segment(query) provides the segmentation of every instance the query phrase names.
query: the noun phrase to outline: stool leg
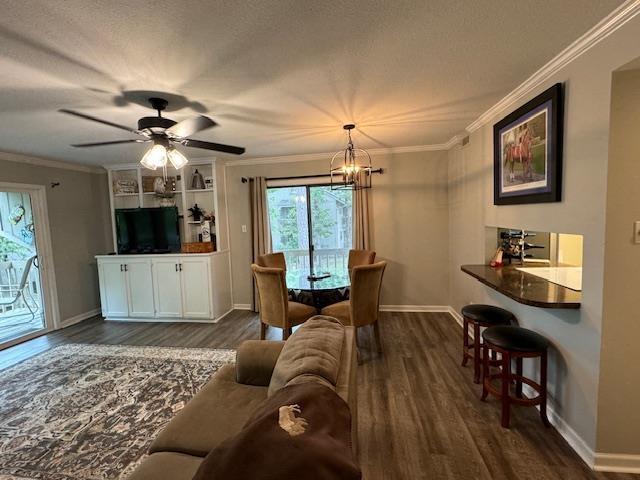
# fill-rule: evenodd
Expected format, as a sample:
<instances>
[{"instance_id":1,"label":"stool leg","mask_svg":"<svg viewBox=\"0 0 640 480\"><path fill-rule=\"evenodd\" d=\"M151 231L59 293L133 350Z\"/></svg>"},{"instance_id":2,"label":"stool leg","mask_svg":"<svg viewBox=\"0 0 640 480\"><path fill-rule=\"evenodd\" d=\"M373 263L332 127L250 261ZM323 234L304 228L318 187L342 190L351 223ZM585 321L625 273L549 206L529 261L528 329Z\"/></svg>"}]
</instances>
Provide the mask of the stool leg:
<instances>
[{"instance_id":1,"label":"stool leg","mask_svg":"<svg viewBox=\"0 0 640 480\"><path fill-rule=\"evenodd\" d=\"M488 393L487 383L489 382L489 374L490 376L489 367L489 347L484 342L482 346L483 352L482 356L483 360L482 379L482 387L483 387L481 399L482 401L486 400Z\"/></svg>"},{"instance_id":2,"label":"stool leg","mask_svg":"<svg viewBox=\"0 0 640 480\"><path fill-rule=\"evenodd\" d=\"M517 377L516 382L516 398L523 398L523 383L521 379L523 372L523 357L516 357L516 373Z\"/></svg>"},{"instance_id":3,"label":"stool leg","mask_svg":"<svg viewBox=\"0 0 640 480\"><path fill-rule=\"evenodd\" d=\"M540 413L543 424L547 427L550 427L550 423L547 416L547 351L544 351L541 356L540 377L541 393L540 391L541 398L540 409Z\"/></svg>"},{"instance_id":4,"label":"stool leg","mask_svg":"<svg viewBox=\"0 0 640 480\"><path fill-rule=\"evenodd\" d=\"M474 383L479 384L480 382L480 349L481 345L480 340L481 342L480 335L480 327L478 323L474 323Z\"/></svg>"},{"instance_id":5,"label":"stool leg","mask_svg":"<svg viewBox=\"0 0 640 480\"><path fill-rule=\"evenodd\" d=\"M503 352L502 355L501 390L502 415L501 419L501 423L504 428L509 428L510 420L510 401L509 390L511 379L511 354Z\"/></svg>"},{"instance_id":6,"label":"stool leg","mask_svg":"<svg viewBox=\"0 0 640 480\"><path fill-rule=\"evenodd\" d=\"M265 340L266 334L266 324L265 324L261 322L260 325L260 340Z\"/></svg>"},{"instance_id":7,"label":"stool leg","mask_svg":"<svg viewBox=\"0 0 640 480\"><path fill-rule=\"evenodd\" d=\"M469 334L469 326L468 321L465 316L463 319L463 350L462 367L466 366L468 359Z\"/></svg>"}]
</instances>

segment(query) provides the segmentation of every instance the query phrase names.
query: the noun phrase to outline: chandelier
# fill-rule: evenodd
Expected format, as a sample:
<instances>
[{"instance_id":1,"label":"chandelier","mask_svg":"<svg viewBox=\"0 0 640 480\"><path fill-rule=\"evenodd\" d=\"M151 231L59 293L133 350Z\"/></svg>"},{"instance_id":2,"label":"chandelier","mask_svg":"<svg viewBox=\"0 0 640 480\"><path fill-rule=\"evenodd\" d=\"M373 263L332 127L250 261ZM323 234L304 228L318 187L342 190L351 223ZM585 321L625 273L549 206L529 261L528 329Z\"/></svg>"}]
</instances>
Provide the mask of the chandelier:
<instances>
[{"instance_id":1,"label":"chandelier","mask_svg":"<svg viewBox=\"0 0 640 480\"><path fill-rule=\"evenodd\" d=\"M342 127L347 131L348 139L348 143L346 149L340 151L335 154L331 160L330 167L331 190L344 189L357 190L371 188L371 181L372 167L370 155L364 150L355 148L351 136L351 131L355 128L355 124L347 124Z\"/></svg>"}]
</instances>

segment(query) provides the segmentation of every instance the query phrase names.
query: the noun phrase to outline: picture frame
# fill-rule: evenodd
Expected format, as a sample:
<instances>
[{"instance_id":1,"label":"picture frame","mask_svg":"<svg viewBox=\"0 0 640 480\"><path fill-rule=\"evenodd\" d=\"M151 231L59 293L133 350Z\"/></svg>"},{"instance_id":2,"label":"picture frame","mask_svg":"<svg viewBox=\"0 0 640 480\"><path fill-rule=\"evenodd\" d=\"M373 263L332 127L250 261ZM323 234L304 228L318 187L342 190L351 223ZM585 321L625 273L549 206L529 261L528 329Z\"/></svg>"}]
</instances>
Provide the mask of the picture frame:
<instances>
[{"instance_id":1,"label":"picture frame","mask_svg":"<svg viewBox=\"0 0 640 480\"><path fill-rule=\"evenodd\" d=\"M557 83L539 95L511 113L494 125L494 205L503 205L557 202L561 201L563 164L562 159L564 103L563 87L562 83Z\"/></svg>"}]
</instances>

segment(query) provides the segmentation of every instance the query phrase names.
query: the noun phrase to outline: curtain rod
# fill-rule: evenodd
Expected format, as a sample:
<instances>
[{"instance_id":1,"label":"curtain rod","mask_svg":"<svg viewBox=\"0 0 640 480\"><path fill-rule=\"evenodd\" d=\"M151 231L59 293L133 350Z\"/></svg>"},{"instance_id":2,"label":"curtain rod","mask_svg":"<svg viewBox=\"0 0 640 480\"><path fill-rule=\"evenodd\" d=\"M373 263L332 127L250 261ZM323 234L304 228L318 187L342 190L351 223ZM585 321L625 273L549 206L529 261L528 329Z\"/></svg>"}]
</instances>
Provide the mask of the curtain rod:
<instances>
[{"instance_id":1,"label":"curtain rod","mask_svg":"<svg viewBox=\"0 0 640 480\"><path fill-rule=\"evenodd\" d=\"M288 180L305 179L316 178L329 177L331 174L316 174L314 175L288 176L289 177L270 177L266 178L267 181ZM384 172L382 168L380 168L371 170L371 173L376 173L383 174ZM245 183L249 182L247 177L241 177L241 183Z\"/></svg>"}]
</instances>

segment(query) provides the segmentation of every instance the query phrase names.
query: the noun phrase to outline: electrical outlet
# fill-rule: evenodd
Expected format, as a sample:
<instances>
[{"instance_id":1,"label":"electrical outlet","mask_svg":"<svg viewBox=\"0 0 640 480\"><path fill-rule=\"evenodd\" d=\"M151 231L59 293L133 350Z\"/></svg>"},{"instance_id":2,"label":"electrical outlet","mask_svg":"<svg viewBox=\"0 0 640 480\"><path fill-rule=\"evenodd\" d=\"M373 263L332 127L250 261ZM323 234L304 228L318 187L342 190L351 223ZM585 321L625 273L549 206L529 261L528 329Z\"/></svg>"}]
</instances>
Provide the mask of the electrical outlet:
<instances>
[{"instance_id":1,"label":"electrical outlet","mask_svg":"<svg viewBox=\"0 0 640 480\"><path fill-rule=\"evenodd\" d=\"M640 221L635 221L634 224L634 241L636 244L640 244Z\"/></svg>"},{"instance_id":2,"label":"electrical outlet","mask_svg":"<svg viewBox=\"0 0 640 480\"><path fill-rule=\"evenodd\" d=\"M242 233L247 233L247 225L242 225L242 228L241 226Z\"/></svg>"}]
</instances>

